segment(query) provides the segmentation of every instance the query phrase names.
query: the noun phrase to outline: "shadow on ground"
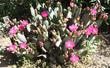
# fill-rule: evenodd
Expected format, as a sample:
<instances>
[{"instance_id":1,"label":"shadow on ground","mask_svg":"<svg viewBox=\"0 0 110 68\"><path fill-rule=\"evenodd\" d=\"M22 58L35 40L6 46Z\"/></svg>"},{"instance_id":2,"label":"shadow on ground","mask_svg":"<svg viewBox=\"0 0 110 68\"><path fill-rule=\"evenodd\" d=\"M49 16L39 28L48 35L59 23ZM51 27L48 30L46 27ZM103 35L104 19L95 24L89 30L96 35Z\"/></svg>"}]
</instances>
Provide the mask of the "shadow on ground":
<instances>
[{"instance_id":1,"label":"shadow on ground","mask_svg":"<svg viewBox=\"0 0 110 68\"><path fill-rule=\"evenodd\" d=\"M0 57L0 68L3 67L7 67L11 65L15 65L16 63L16 59L14 55L9 53L5 52L2 57L2 54Z\"/></svg>"}]
</instances>

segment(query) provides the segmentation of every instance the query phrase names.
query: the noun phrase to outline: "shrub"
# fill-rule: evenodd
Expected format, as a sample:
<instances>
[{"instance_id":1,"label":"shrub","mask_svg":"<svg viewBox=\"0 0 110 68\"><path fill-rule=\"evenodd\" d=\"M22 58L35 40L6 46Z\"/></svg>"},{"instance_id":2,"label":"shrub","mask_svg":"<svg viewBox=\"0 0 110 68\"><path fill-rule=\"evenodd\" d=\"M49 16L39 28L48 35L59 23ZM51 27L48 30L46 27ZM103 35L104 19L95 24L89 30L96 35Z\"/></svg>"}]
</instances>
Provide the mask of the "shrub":
<instances>
[{"instance_id":1,"label":"shrub","mask_svg":"<svg viewBox=\"0 0 110 68\"><path fill-rule=\"evenodd\" d=\"M75 2L71 1L70 4L67 9L63 8L62 9L62 4L59 2L56 3L56 6L53 7L52 5L54 5L49 1L44 2L46 3L41 3L37 2L37 4L36 8L33 8L32 4L28 5L30 6L31 18L16 20L11 21L10 19L6 20L8 18L4 18L4 23L5 23L8 35L10 38L12 43L9 44L5 51L15 54L18 59L18 63L30 62L32 61L33 63L38 61L40 59L41 61L39 62L44 63L45 61L47 65L51 64L66 65L69 63L71 63L73 64L78 62L84 55L89 53L95 50L94 48L97 47L98 43L96 39L99 33L98 27L99 29L100 24L104 18L104 15L108 15L102 10L101 9L101 5L98 3L97 2L92 5L93 6L88 6L84 8L83 7L80 3L79 7Z\"/></svg>"}]
</instances>

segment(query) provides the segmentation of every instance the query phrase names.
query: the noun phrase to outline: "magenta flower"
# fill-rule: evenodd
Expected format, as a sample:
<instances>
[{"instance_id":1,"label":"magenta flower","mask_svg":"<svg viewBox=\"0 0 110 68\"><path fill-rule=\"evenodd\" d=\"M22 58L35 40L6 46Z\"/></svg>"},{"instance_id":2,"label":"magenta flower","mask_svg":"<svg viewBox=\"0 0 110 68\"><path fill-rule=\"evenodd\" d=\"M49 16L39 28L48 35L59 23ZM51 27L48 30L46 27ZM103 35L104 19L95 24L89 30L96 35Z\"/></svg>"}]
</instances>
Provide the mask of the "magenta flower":
<instances>
[{"instance_id":1,"label":"magenta flower","mask_svg":"<svg viewBox=\"0 0 110 68\"><path fill-rule=\"evenodd\" d=\"M25 26L24 26L20 24L19 26L18 24L18 29L22 31L23 30L25 29Z\"/></svg>"},{"instance_id":2,"label":"magenta flower","mask_svg":"<svg viewBox=\"0 0 110 68\"><path fill-rule=\"evenodd\" d=\"M22 26L26 27L29 23L27 20L24 20L20 21Z\"/></svg>"},{"instance_id":3,"label":"magenta flower","mask_svg":"<svg viewBox=\"0 0 110 68\"><path fill-rule=\"evenodd\" d=\"M96 15L97 14L97 10L95 9L90 9L91 16L92 15Z\"/></svg>"},{"instance_id":4,"label":"magenta flower","mask_svg":"<svg viewBox=\"0 0 110 68\"><path fill-rule=\"evenodd\" d=\"M9 45L7 49L6 50L10 52L15 52L17 48L17 46L15 45L11 45L13 44Z\"/></svg>"},{"instance_id":5,"label":"magenta flower","mask_svg":"<svg viewBox=\"0 0 110 68\"><path fill-rule=\"evenodd\" d=\"M97 25L91 25L86 29L85 33L87 37L91 35L91 34L95 35L98 34L98 30Z\"/></svg>"},{"instance_id":6,"label":"magenta flower","mask_svg":"<svg viewBox=\"0 0 110 68\"><path fill-rule=\"evenodd\" d=\"M16 26L14 26L9 30L9 34L13 36L14 35L17 33L18 29Z\"/></svg>"},{"instance_id":7,"label":"magenta flower","mask_svg":"<svg viewBox=\"0 0 110 68\"><path fill-rule=\"evenodd\" d=\"M20 43L20 48L25 49L27 48L27 44L25 42L21 42L23 43Z\"/></svg>"},{"instance_id":8,"label":"magenta flower","mask_svg":"<svg viewBox=\"0 0 110 68\"><path fill-rule=\"evenodd\" d=\"M97 25L94 25L93 27L92 34L94 35L98 34L98 29Z\"/></svg>"},{"instance_id":9,"label":"magenta flower","mask_svg":"<svg viewBox=\"0 0 110 68\"><path fill-rule=\"evenodd\" d=\"M79 61L79 56L72 54L71 53L70 60L72 63L75 63Z\"/></svg>"},{"instance_id":10,"label":"magenta flower","mask_svg":"<svg viewBox=\"0 0 110 68\"><path fill-rule=\"evenodd\" d=\"M78 28L78 26L73 24L69 26L70 31L72 32L76 32Z\"/></svg>"},{"instance_id":11,"label":"magenta flower","mask_svg":"<svg viewBox=\"0 0 110 68\"><path fill-rule=\"evenodd\" d=\"M48 16L48 12L46 11L42 11L41 13L42 17L47 17Z\"/></svg>"},{"instance_id":12,"label":"magenta flower","mask_svg":"<svg viewBox=\"0 0 110 68\"><path fill-rule=\"evenodd\" d=\"M91 35L92 31L93 30L89 27L85 30L85 34L87 37Z\"/></svg>"},{"instance_id":13,"label":"magenta flower","mask_svg":"<svg viewBox=\"0 0 110 68\"><path fill-rule=\"evenodd\" d=\"M29 24L27 20L20 20L21 24L19 25L18 26L19 31L20 30L24 30L27 25Z\"/></svg>"},{"instance_id":14,"label":"magenta flower","mask_svg":"<svg viewBox=\"0 0 110 68\"><path fill-rule=\"evenodd\" d=\"M71 49L75 47L75 43L71 40L67 40L65 43L65 47L69 49Z\"/></svg>"}]
</instances>

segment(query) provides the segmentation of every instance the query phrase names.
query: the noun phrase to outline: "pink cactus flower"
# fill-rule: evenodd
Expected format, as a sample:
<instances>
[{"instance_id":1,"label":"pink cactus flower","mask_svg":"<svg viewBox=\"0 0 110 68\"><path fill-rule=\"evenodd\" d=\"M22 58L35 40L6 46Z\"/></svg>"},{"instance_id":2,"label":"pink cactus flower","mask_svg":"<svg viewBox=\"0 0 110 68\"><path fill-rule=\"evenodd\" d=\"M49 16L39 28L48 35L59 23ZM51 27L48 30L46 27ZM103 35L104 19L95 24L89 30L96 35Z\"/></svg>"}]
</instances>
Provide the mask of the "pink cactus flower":
<instances>
[{"instance_id":1,"label":"pink cactus flower","mask_svg":"<svg viewBox=\"0 0 110 68\"><path fill-rule=\"evenodd\" d=\"M71 49L75 47L75 43L71 40L67 40L65 43L65 47L69 49Z\"/></svg>"},{"instance_id":2,"label":"pink cactus flower","mask_svg":"<svg viewBox=\"0 0 110 68\"><path fill-rule=\"evenodd\" d=\"M10 52L14 52L13 53L16 51L17 47L16 45L11 45L13 44L9 45L7 49L6 50Z\"/></svg>"},{"instance_id":3,"label":"pink cactus flower","mask_svg":"<svg viewBox=\"0 0 110 68\"><path fill-rule=\"evenodd\" d=\"M78 28L78 26L73 24L69 26L70 31L72 32L76 32Z\"/></svg>"},{"instance_id":4,"label":"pink cactus flower","mask_svg":"<svg viewBox=\"0 0 110 68\"><path fill-rule=\"evenodd\" d=\"M85 31L85 33L87 37L91 35L92 29L91 28L87 28Z\"/></svg>"},{"instance_id":5,"label":"pink cactus flower","mask_svg":"<svg viewBox=\"0 0 110 68\"><path fill-rule=\"evenodd\" d=\"M47 17L48 16L48 12L46 11L42 11L41 14L42 17Z\"/></svg>"},{"instance_id":6,"label":"pink cactus flower","mask_svg":"<svg viewBox=\"0 0 110 68\"><path fill-rule=\"evenodd\" d=\"M19 26L18 24L18 29L21 30L21 31L25 29L25 27L24 26L20 24Z\"/></svg>"},{"instance_id":7,"label":"pink cactus flower","mask_svg":"<svg viewBox=\"0 0 110 68\"><path fill-rule=\"evenodd\" d=\"M17 26L13 26L9 31L9 34L13 36L14 35L16 34L18 30Z\"/></svg>"},{"instance_id":8,"label":"pink cactus flower","mask_svg":"<svg viewBox=\"0 0 110 68\"><path fill-rule=\"evenodd\" d=\"M20 20L22 26L26 27L29 23L27 20L21 20L23 21Z\"/></svg>"},{"instance_id":9,"label":"pink cactus flower","mask_svg":"<svg viewBox=\"0 0 110 68\"><path fill-rule=\"evenodd\" d=\"M19 31L20 30L24 30L27 25L29 24L27 20L20 20L21 24L19 25L18 26Z\"/></svg>"},{"instance_id":10,"label":"pink cactus flower","mask_svg":"<svg viewBox=\"0 0 110 68\"><path fill-rule=\"evenodd\" d=\"M98 34L98 29L97 25L94 25L93 27L92 34L94 35Z\"/></svg>"},{"instance_id":11,"label":"pink cactus flower","mask_svg":"<svg viewBox=\"0 0 110 68\"><path fill-rule=\"evenodd\" d=\"M19 47L20 45L20 48L25 49L27 48L27 44L25 42L21 42L23 43L20 43Z\"/></svg>"},{"instance_id":12,"label":"pink cactus flower","mask_svg":"<svg viewBox=\"0 0 110 68\"><path fill-rule=\"evenodd\" d=\"M91 16L92 15L96 15L97 14L97 10L95 9L90 9Z\"/></svg>"},{"instance_id":13,"label":"pink cactus flower","mask_svg":"<svg viewBox=\"0 0 110 68\"><path fill-rule=\"evenodd\" d=\"M79 61L79 56L72 54L71 53L70 60L72 63L75 63Z\"/></svg>"},{"instance_id":14,"label":"pink cactus flower","mask_svg":"<svg viewBox=\"0 0 110 68\"><path fill-rule=\"evenodd\" d=\"M87 37L91 35L91 34L95 35L98 34L98 30L97 25L91 25L86 29L85 33Z\"/></svg>"}]
</instances>

